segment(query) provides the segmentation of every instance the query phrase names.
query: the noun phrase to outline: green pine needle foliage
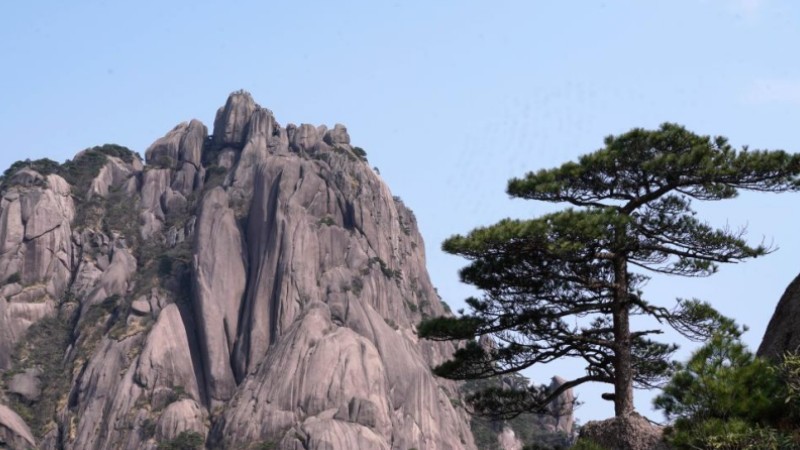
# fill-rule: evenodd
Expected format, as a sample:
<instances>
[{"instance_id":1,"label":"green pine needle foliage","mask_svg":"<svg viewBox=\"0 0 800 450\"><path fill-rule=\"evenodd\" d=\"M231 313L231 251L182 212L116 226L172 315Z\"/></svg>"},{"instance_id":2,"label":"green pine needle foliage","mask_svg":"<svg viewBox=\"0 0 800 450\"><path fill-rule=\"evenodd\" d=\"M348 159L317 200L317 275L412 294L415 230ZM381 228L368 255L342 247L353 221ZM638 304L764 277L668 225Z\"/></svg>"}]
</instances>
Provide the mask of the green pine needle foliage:
<instances>
[{"instance_id":1,"label":"green pine needle foliage","mask_svg":"<svg viewBox=\"0 0 800 450\"><path fill-rule=\"evenodd\" d=\"M621 135L606 137L603 148L557 167L533 172L509 181L507 191L512 197L565 204L567 209L528 219L508 219L445 240L443 250L466 258L469 264L460 271L461 280L483 291L483 296L466 299L470 311L458 317L432 319L419 325L420 336L428 339L469 341L456 352L453 359L435 368L436 375L459 380L490 378L568 357L584 359L586 372L568 381L566 388L588 382L614 384L616 414L625 414L633 409L633 387L654 388L667 380L673 368L672 355L677 347L654 339L667 325L692 340L703 341L731 323L701 299L678 299L672 307L653 304L647 298L643 289L652 275L707 277L716 273L720 264L741 262L768 254L774 249L746 241L743 229L715 228L698 217L691 202L733 199L742 190L779 193L800 190L800 155L783 152L732 148L726 138L697 135L676 124L667 123L655 130L635 129ZM511 417L526 411L536 411L559 393L492 391L472 396L477 413ZM651 329L633 329L629 316L646 315L662 324ZM489 349L470 342L483 335L493 336L499 344Z\"/></svg>"},{"instance_id":2,"label":"green pine needle foliage","mask_svg":"<svg viewBox=\"0 0 800 450\"><path fill-rule=\"evenodd\" d=\"M664 411L666 417L675 422L666 432L667 441L676 449L739 450L784 450L800 448L800 437L796 433L798 422L798 407L793 401L792 379L797 359L790 357L778 364L758 358L740 341L740 332L737 328L722 329L710 341L695 352L685 364L679 364L672 378L654 402L655 407Z\"/></svg>"}]
</instances>

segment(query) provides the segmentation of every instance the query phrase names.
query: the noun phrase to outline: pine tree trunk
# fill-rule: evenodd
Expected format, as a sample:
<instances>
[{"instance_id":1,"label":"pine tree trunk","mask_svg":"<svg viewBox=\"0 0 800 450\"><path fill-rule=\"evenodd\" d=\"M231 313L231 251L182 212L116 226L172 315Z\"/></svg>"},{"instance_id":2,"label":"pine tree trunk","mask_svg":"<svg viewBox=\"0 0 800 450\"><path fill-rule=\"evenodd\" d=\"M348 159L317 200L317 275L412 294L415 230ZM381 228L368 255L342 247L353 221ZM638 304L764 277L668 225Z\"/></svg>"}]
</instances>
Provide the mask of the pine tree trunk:
<instances>
[{"instance_id":1,"label":"pine tree trunk","mask_svg":"<svg viewBox=\"0 0 800 450\"><path fill-rule=\"evenodd\" d=\"M631 339L629 315L629 302L627 260L623 257L617 257L614 262L616 291L614 297L614 303L612 308L614 339L616 345L614 362L615 408L615 416L619 417L629 414L634 411L633 398L633 381L631 347Z\"/></svg>"}]
</instances>

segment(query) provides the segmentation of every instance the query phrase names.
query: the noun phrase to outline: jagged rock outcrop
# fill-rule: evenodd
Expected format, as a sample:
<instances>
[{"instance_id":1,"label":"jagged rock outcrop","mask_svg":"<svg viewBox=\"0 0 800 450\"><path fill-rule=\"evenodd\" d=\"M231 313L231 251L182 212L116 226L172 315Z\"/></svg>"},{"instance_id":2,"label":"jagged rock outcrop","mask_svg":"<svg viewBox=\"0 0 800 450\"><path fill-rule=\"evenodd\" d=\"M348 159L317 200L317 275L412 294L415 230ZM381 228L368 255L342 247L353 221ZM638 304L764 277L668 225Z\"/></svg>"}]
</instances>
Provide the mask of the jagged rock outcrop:
<instances>
[{"instance_id":1,"label":"jagged rock outcrop","mask_svg":"<svg viewBox=\"0 0 800 450\"><path fill-rule=\"evenodd\" d=\"M555 420L553 426L553 430L563 433L567 435L571 435L573 430L574 420L573 414L575 403L575 397L572 389L568 389L556 398L549 406L550 414ZM550 392L554 391L568 381L558 376L553 377L549 386Z\"/></svg>"},{"instance_id":2,"label":"jagged rock outcrop","mask_svg":"<svg viewBox=\"0 0 800 450\"><path fill-rule=\"evenodd\" d=\"M450 357L453 345L417 340L415 325L425 316L446 314L426 272L423 244L412 213L396 198L351 144L346 126L279 125L270 111L257 105L248 93L238 92L217 112L213 135L196 119L179 125L146 149L144 164L137 154L112 144L85 150L63 166L40 160L21 165L0 181L0 371L14 371L0 391L0 425L0 440L47 449L152 449L198 438L210 448L261 448L274 444L283 449L475 449L457 384L433 377L430 367Z\"/></svg>"},{"instance_id":3,"label":"jagged rock outcrop","mask_svg":"<svg viewBox=\"0 0 800 450\"><path fill-rule=\"evenodd\" d=\"M161 311L155 324L148 335L141 354L138 359L133 381L151 393L150 404L155 407L162 406L161 397L168 399L178 386L182 393L197 401L202 399L198 378L194 373L192 357L189 345L189 338L178 308L175 304L169 304Z\"/></svg>"},{"instance_id":4,"label":"jagged rock outcrop","mask_svg":"<svg viewBox=\"0 0 800 450\"><path fill-rule=\"evenodd\" d=\"M132 160L130 164L126 163L120 159L112 156L107 156L107 162L100 170L97 176L92 182L89 189L88 197L96 196L104 198L108 197L112 189L121 186L130 181L135 182L133 175L143 170L142 162L137 159ZM124 189L131 194L137 189L135 183L132 183Z\"/></svg>"},{"instance_id":5,"label":"jagged rock outcrop","mask_svg":"<svg viewBox=\"0 0 800 450\"><path fill-rule=\"evenodd\" d=\"M21 449L35 448L35 441L31 432L26 423L13 411L0 403L0 447L4 448Z\"/></svg>"},{"instance_id":6,"label":"jagged rock outcrop","mask_svg":"<svg viewBox=\"0 0 800 450\"><path fill-rule=\"evenodd\" d=\"M342 145L350 145L350 139L349 135L345 126L341 124L336 124L332 130L328 130L323 133L323 138L324 142L331 146Z\"/></svg>"},{"instance_id":7,"label":"jagged rock outcrop","mask_svg":"<svg viewBox=\"0 0 800 450\"><path fill-rule=\"evenodd\" d=\"M574 442L573 417L575 399L572 389L568 389L561 393L550 403L545 411L539 414L523 413L510 420L494 420L488 417L476 416L471 417L471 426L478 448L495 448L503 450L518 450L529 445L547 448L566 448ZM462 392L469 394L491 387L521 391L531 388L530 380L518 372L484 380L470 380L461 385ZM482 335L478 342L487 352L498 348L496 343L490 335ZM553 377L549 386L536 386L542 390L554 390L561 386L565 381L559 377Z\"/></svg>"},{"instance_id":8,"label":"jagged rock outcrop","mask_svg":"<svg viewBox=\"0 0 800 450\"><path fill-rule=\"evenodd\" d=\"M797 353L800 348L800 275L789 284L777 305L774 313L767 327L763 338L757 352L757 356L779 359L787 352Z\"/></svg>"},{"instance_id":9,"label":"jagged rock outcrop","mask_svg":"<svg viewBox=\"0 0 800 450\"><path fill-rule=\"evenodd\" d=\"M69 184L60 176L53 174L42 174L30 169L21 169L10 177L0 199L0 278L5 285L0 288L0 371L10 368L10 354L16 343L30 326L41 319L55 314L56 304L71 280L73 251L71 223L76 213Z\"/></svg>"},{"instance_id":10,"label":"jagged rock outcrop","mask_svg":"<svg viewBox=\"0 0 800 450\"><path fill-rule=\"evenodd\" d=\"M192 432L204 436L208 433L208 426L206 425L208 418L208 412L192 399L184 399L169 404L161 415L156 428L156 435L159 441L167 441L175 439L179 437L181 433Z\"/></svg>"},{"instance_id":11,"label":"jagged rock outcrop","mask_svg":"<svg viewBox=\"0 0 800 450\"><path fill-rule=\"evenodd\" d=\"M560 448L571 444L574 436L574 417L575 397L572 389L566 389L549 404L546 411L540 414L524 413L511 420L502 421L476 416L472 417L471 421L477 445L485 447L498 448L504 450L518 450L528 445L539 445ZM514 390L524 390L530 387L530 380L517 373L501 376L491 380L468 381L462 385L462 390L469 393L488 387L495 387ZM478 343L486 352L497 350L497 344L489 334L480 336ZM555 375L548 386L539 386L540 389L554 391L567 381Z\"/></svg>"},{"instance_id":12,"label":"jagged rock outcrop","mask_svg":"<svg viewBox=\"0 0 800 450\"><path fill-rule=\"evenodd\" d=\"M236 381L230 359L238 336L239 318L247 280L247 272L244 243L234 211L230 207L228 197L224 189L216 187L207 194L201 207L196 230L196 257L194 261L194 302L199 328L200 349L203 356L204 376L207 382L210 397L216 401L228 401L236 391Z\"/></svg>"},{"instance_id":13,"label":"jagged rock outcrop","mask_svg":"<svg viewBox=\"0 0 800 450\"><path fill-rule=\"evenodd\" d=\"M504 427L498 435L498 443L499 447L503 450L523 450L523 444L516 436L515 432L509 427Z\"/></svg>"},{"instance_id":14,"label":"jagged rock outcrop","mask_svg":"<svg viewBox=\"0 0 800 450\"><path fill-rule=\"evenodd\" d=\"M646 418L634 412L626 416L591 422L586 423L580 430L580 437L593 442L604 448L619 450L669 450L669 446L663 441L663 428L650 423Z\"/></svg>"},{"instance_id":15,"label":"jagged rock outcrop","mask_svg":"<svg viewBox=\"0 0 800 450\"><path fill-rule=\"evenodd\" d=\"M188 214L191 207L192 199L202 188L205 176L205 169L202 163L202 151L207 139L207 127L198 121L194 120L178 125L165 136L152 144L145 152L145 158L147 165L141 173L140 208L141 236L145 239L150 239L162 230L163 226ZM185 238L186 234L183 229L174 231Z\"/></svg>"},{"instance_id":16,"label":"jagged rock outcrop","mask_svg":"<svg viewBox=\"0 0 800 450\"><path fill-rule=\"evenodd\" d=\"M214 132L213 139L216 144L222 147L234 147L241 148L244 144L246 137L245 131L257 106L251 96L245 92L238 92L229 96L224 107L220 108L217 112L214 125Z\"/></svg>"}]
</instances>

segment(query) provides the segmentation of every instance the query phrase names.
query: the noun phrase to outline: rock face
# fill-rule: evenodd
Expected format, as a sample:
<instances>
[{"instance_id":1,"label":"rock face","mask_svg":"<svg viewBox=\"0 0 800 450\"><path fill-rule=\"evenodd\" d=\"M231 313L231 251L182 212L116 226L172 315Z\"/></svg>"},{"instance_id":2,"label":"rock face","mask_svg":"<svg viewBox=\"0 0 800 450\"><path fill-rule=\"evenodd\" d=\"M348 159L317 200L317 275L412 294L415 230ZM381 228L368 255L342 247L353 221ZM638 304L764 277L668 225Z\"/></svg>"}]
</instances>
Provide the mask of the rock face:
<instances>
[{"instance_id":1,"label":"rock face","mask_svg":"<svg viewBox=\"0 0 800 450\"><path fill-rule=\"evenodd\" d=\"M554 429L567 435L571 435L573 430L574 420L573 414L575 401L575 397L572 389L568 389L561 394L550 405L550 414L555 420ZM551 392L558 388L566 382L566 380L557 376L552 378L551 383L549 386Z\"/></svg>"},{"instance_id":2,"label":"rock face","mask_svg":"<svg viewBox=\"0 0 800 450\"><path fill-rule=\"evenodd\" d=\"M70 283L73 253L71 222L75 215L75 207L71 195L70 187L62 177L54 174L44 175L29 169L23 169L10 176L0 199L0 280L4 280L0 293L0 371L9 368L11 351L14 345L32 324L45 317L54 315L57 302Z\"/></svg>"},{"instance_id":3,"label":"rock face","mask_svg":"<svg viewBox=\"0 0 800 450\"><path fill-rule=\"evenodd\" d=\"M605 448L617 450L669 450L669 446L662 441L663 429L650 423L646 418L635 412L629 415L619 418L613 418L601 421L588 422L581 428L580 437L594 442Z\"/></svg>"},{"instance_id":4,"label":"rock face","mask_svg":"<svg viewBox=\"0 0 800 450\"><path fill-rule=\"evenodd\" d=\"M0 182L0 372L12 371L0 388L0 440L15 448L76 449L151 449L201 440L209 448L352 449L475 449L457 384L432 377L430 367L450 357L453 345L417 340L415 326L423 317L447 314L426 273L424 249L413 215L354 150L346 127L280 126L269 110L259 107L247 93L237 91L217 113L212 137L198 120L180 124L146 149L144 163L138 155L116 145L88 149L61 166L42 160L22 164Z\"/></svg>"},{"instance_id":5,"label":"rock face","mask_svg":"<svg viewBox=\"0 0 800 450\"><path fill-rule=\"evenodd\" d=\"M548 406L547 410L541 413L523 413L510 420L494 420L488 417L472 416L470 420L476 444L479 448L495 448L503 450L518 450L531 446L537 448L567 448L573 444L575 436L573 415L575 399L572 389L567 389L559 395ZM467 394L490 387L522 391L532 386L530 380L519 373L513 373L486 380L470 380L461 385L462 392ZM488 334L479 338L479 344L488 350L497 347L494 341ZM561 377L553 377L549 386L536 386L537 388L555 390L565 382Z\"/></svg>"},{"instance_id":6,"label":"rock face","mask_svg":"<svg viewBox=\"0 0 800 450\"><path fill-rule=\"evenodd\" d=\"M505 427L498 435L498 443L499 447L503 450L522 450L523 446L522 442L517 438L514 432L511 428Z\"/></svg>"},{"instance_id":7,"label":"rock face","mask_svg":"<svg viewBox=\"0 0 800 450\"><path fill-rule=\"evenodd\" d=\"M790 283L779 301L775 311L766 329L765 334L757 352L758 356L767 357L775 359L781 358L785 352L797 352L800 348L800 275Z\"/></svg>"},{"instance_id":8,"label":"rock face","mask_svg":"<svg viewBox=\"0 0 800 450\"><path fill-rule=\"evenodd\" d=\"M13 411L4 405L0 405L0 444L3 448L22 449L34 448L35 442L30 430L25 422Z\"/></svg>"}]
</instances>

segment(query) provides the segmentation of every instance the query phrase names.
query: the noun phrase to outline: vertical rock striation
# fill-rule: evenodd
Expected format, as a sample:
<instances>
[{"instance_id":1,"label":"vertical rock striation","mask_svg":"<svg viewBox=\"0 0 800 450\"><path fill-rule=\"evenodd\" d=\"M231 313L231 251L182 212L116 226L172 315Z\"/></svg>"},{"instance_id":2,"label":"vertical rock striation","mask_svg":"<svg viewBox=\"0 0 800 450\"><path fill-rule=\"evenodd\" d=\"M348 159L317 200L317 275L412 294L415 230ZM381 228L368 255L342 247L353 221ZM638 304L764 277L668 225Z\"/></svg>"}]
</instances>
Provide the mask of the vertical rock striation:
<instances>
[{"instance_id":1,"label":"vertical rock striation","mask_svg":"<svg viewBox=\"0 0 800 450\"><path fill-rule=\"evenodd\" d=\"M46 317L54 315L58 301L69 284L71 277L73 252L71 222L75 215L75 207L70 194L70 187L62 177L54 174L44 174L25 168L9 176L0 199L0 278L4 284L0 290L0 370L10 369L10 356L14 346L32 324Z\"/></svg>"},{"instance_id":2,"label":"vertical rock striation","mask_svg":"<svg viewBox=\"0 0 800 450\"><path fill-rule=\"evenodd\" d=\"M145 159L119 146L101 146L79 153L74 160L54 168L39 162L24 164L2 178L0 210L0 370L18 373L0 394L0 439L46 449L151 449L200 439L209 448L350 449L475 449L456 383L434 378L429 367L448 358L454 349L450 344L417 341L415 326L423 317L446 314L426 272L423 245L413 215L351 146L346 126L279 125L272 113L256 104L248 93L236 92L217 113L212 136L199 120L180 124L146 149Z\"/></svg>"}]
</instances>

